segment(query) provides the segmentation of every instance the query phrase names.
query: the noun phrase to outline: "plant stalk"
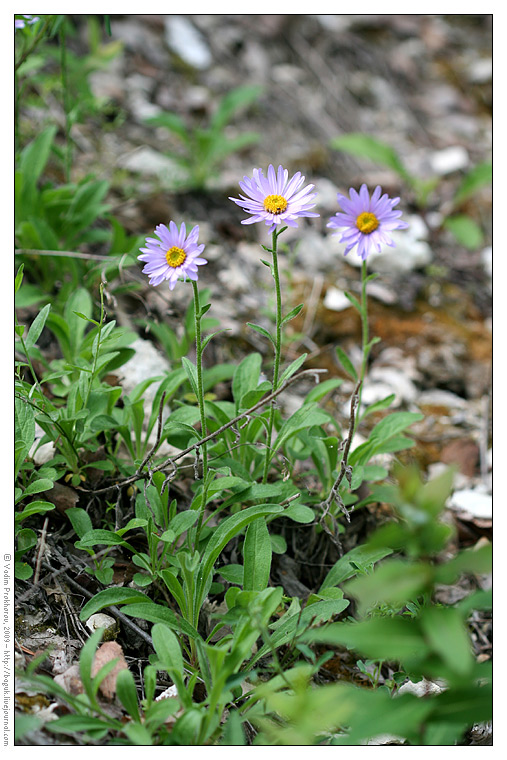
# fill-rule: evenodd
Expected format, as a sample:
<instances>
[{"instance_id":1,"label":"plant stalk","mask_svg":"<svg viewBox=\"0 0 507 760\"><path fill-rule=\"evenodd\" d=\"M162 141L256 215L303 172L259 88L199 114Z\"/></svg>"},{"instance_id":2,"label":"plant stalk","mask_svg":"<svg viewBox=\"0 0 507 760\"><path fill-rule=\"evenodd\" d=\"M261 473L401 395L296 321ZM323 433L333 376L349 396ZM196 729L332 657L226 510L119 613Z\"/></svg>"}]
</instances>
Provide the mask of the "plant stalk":
<instances>
[{"instance_id":1,"label":"plant stalk","mask_svg":"<svg viewBox=\"0 0 507 760\"><path fill-rule=\"evenodd\" d=\"M362 361L360 375L360 383L358 393L358 400L356 413L355 417L354 434L360 417L362 392L364 380L366 374L367 364L370 348L368 345L369 339L368 313L367 294L367 266L366 261L363 261L361 271L361 312L362 334Z\"/></svg>"},{"instance_id":2,"label":"plant stalk","mask_svg":"<svg viewBox=\"0 0 507 760\"><path fill-rule=\"evenodd\" d=\"M201 428L201 435L204 440L207 436L207 431L202 374L202 352L201 325L201 311L198 287L196 282L192 281L194 297L195 333L196 349L197 387L198 402L200 414ZM196 549L203 520L208 486L208 454L207 441L201 444L202 458L202 498L194 545Z\"/></svg>"},{"instance_id":3,"label":"plant stalk","mask_svg":"<svg viewBox=\"0 0 507 760\"><path fill-rule=\"evenodd\" d=\"M282 313L281 292L277 253L277 240L278 234L275 229L272 234L272 255L273 259L272 272L275 284L276 304L276 324L275 349L272 388L273 393L277 390L278 385L281 351L281 331ZM274 422L275 403L273 399L270 406L267 437L267 444L262 483L266 483L271 459L271 441Z\"/></svg>"}]
</instances>

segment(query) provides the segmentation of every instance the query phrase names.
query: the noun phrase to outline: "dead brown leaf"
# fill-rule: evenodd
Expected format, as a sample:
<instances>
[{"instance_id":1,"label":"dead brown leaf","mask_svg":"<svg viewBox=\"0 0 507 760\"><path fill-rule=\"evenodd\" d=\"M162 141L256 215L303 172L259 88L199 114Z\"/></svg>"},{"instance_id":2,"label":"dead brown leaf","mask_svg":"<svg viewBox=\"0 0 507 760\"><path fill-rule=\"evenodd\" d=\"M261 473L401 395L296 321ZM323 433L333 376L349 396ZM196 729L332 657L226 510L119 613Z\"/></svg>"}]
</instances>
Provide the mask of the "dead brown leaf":
<instances>
[{"instance_id":1,"label":"dead brown leaf","mask_svg":"<svg viewBox=\"0 0 507 760\"><path fill-rule=\"evenodd\" d=\"M118 661L111 672L106 676L100 685L99 689L105 698L109 699L113 699L116 693L116 682L118 674L121 670L128 669L128 666L124 657L122 648L116 641L109 641L101 645L96 652L92 666L91 673L92 678L96 675L105 664L113 660L118 658Z\"/></svg>"}]
</instances>

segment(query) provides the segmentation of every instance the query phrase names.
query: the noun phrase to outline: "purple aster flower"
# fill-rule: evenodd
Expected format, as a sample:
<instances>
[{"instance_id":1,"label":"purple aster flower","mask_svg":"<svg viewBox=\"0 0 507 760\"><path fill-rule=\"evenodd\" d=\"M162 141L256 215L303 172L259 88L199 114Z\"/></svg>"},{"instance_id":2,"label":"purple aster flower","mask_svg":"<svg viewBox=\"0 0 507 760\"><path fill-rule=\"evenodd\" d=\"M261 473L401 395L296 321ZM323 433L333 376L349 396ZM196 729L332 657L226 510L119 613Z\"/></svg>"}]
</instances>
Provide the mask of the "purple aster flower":
<instances>
[{"instance_id":1,"label":"purple aster flower","mask_svg":"<svg viewBox=\"0 0 507 760\"><path fill-rule=\"evenodd\" d=\"M198 281L198 267L208 262L199 256L205 248L204 244L198 245L199 226L195 226L186 238L186 225L182 223L180 231L175 223L171 221L168 228L163 224L156 226L155 233L159 238L146 238L147 248L140 248L142 255L137 258L147 263L142 272L149 276L151 285L156 286L168 279L170 290L173 290L178 279L182 277L185 282L187 277L191 280Z\"/></svg>"},{"instance_id":2,"label":"purple aster flower","mask_svg":"<svg viewBox=\"0 0 507 760\"><path fill-rule=\"evenodd\" d=\"M316 205L314 200L317 194L312 191L314 184L303 187L305 178L299 171L289 180L287 171L280 165L276 174L274 167L270 165L265 178L262 169L253 169L253 179L245 176L243 181L238 183L248 197L241 195L240 199L229 198L252 216L248 219L242 220L241 224L250 224L258 222L264 222L272 233L277 226L283 224L293 227L297 227L297 217L318 217L320 214L309 211Z\"/></svg>"},{"instance_id":3,"label":"purple aster flower","mask_svg":"<svg viewBox=\"0 0 507 760\"><path fill-rule=\"evenodd\" d=\"M350 198L338 193L338 201L345 212L336 214L328 223L327 227L344 230L335 234L342 234L340 241L346 244L345 256L357 245L357 253L364 262L373 249L380 253L382 244L395 245L388 233L393 230L407 228L409 224L399 219L402 213L398 210L393 210L400 200L399 196L391 200L387 194L381 195L382 191L380 186L376 187L370 199L367 185L363 184L358 192L351 187L349 191Z\"/></svg>"},{"instance_id":4,"label":"purple aster flower","mask_svg":"<svg viewBox=\"0 0 507 760\"><path fill-rule=\"evenodd\" d=\"M25 28L26 25L32 25L39 21L41 17L35 16L28 14L23 14L23 19L15 19L15 30Z\"/></svg>"}]
</instances>

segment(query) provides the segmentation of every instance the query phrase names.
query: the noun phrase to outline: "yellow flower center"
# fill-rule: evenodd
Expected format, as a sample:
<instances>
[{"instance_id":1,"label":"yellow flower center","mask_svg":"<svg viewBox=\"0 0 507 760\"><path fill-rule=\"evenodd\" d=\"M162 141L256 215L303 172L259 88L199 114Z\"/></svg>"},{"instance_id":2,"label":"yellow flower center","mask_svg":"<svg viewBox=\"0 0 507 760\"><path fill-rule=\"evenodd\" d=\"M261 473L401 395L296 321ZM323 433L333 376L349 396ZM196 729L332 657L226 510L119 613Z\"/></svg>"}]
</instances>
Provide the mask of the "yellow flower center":
<instances>
[{"instance_id":1,"label":"yellow flower center","mask_svg":"<svg viewBox=\"0 0 507 760\"><path fill-rule=\"evenodd\" d=\"M283 196L279 195L270 195L265 198L264 203L264 209L269 213L277 215L282 213L286 210L288 205L287 201Z\"/></svg>"},{"instance_id":2,"label":"yellow flower center","mask_svg":"<svg viewBox=\"0 0 507 760\"><path fill-rule=\"evenodd\" d=\"M173 246L168 250L166 254L166 258L167 264L171 267L175 268L181 265L185 261L186 257L186 253L180 247Z\"/></svg>"},{"instance_id":3,"label":"yellow flower center","mask_svg":"<svg viewBox=\"0 0 507 760\"><path fill-rule=\"evenodd\" d=\"M369 212L363 212L357 217L356 221L356 225L359 230L364 234L370 234L379 227L379 221L373 213Z\"/></svg>"}]
</instances>

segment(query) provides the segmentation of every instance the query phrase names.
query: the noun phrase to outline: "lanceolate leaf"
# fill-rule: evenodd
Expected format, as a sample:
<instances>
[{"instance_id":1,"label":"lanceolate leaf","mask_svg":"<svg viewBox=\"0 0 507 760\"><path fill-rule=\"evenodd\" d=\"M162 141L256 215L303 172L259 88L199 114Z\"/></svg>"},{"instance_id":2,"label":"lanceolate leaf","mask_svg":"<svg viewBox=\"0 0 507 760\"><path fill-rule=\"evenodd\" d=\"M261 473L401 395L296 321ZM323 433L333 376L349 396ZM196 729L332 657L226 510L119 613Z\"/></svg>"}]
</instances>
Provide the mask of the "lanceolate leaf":
<instances>
[{"instance_id":1,"label":"lanceolate leaf","mask_svg":"<svg viewBox=\"0 0 507 760\"><path fill-rule=\"evenodd\" d=\"M110 588L100 591L88 602L82 608L80 614L80 620L87 620L90 616L111 605L127 604L144 601L149 601L145 594L134 589L119 587L117 588Z\"/></svg>"},{"instance_id":2,"label":"lanceolate leaf","mask_svg":"<svg viewBox=\"0 0 507 760\"><path fill-rule=\"evenodd\" d=\"M338 345L335 350L339 361L345 370L353 379L357 381L358 377L357 373L351 361L347 355Z\"/></svg>"},{"instance_id":3,"label":"lanceolate leaf","mask_svg":"<svg viewBox=\"0 0 507 760\"><path fill-rule=\"evenodd\" d=\"M243 549L244 563L244 575L243 586L244 590L252 590L261 591L268 587L272 556L272 551L270 538L268 529L264 520L258 519L248 525Z\"/></svg>"},{"instance_id":4,"label":"lanceolate leaf","mask_svg":"<svg viewBox=\"0 0 507 760\"><path fill-rule=\"evenodd\" d=\"M218 526L207 545L201 561L194 602L194 615L200 611L208 583L215 563L222 550L230 540L254 520L258 518L284 512L283 507L273 504L268 504L260 506L253 506L227 518Z\"/></svg>"}]
</instances>

